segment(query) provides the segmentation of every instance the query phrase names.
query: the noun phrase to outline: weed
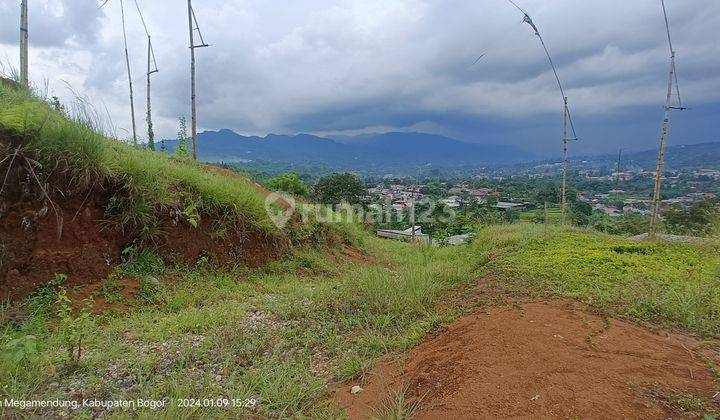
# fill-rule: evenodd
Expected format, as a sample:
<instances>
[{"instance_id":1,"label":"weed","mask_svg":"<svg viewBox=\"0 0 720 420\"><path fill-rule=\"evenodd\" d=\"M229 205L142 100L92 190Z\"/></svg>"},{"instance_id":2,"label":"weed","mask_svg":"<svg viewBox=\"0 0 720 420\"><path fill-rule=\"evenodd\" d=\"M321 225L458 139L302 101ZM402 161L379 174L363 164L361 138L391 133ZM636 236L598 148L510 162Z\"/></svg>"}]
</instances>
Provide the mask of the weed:
<instances>
[{"instance_id":1,"label":"weed","mask_svg":"<svg viewBox=\"0 0 720 420\"><path fill-rule=\"evenodd\" d=\"M3 347L3 351L0 356L4 361L8 361L15 364L18 364L22 361L35 355L38 350L36 337L32 335L26 335L9 340Z\"/></svg>"},{"instance_id":2,"label":"weed","mask_svg":"<svg viewBox=\"0 0 720 420\"><path fill-rule=\"evenodd\" d=\"M55 302L58 291L62 284L67 280L67 276L64 274L56 274L48 283L40 285L36 289L26 300L24 304L28 309L31 314L48 314L52 305Z\"/></svg>"},{"instance_id":3,"label":"weed","mask_svg":"<svg viewBox=\"0 0 720 420\"><path fill-rule=\"evenodd\" d=\"M160 282L154 277L150 276L146 276L141 279L141 287L136 297L139 302L143 304L154 304L158 302L158 296L160 292L161 288Z\"/></svg>"},{"instance_id":4,"label":"weed","mask_svg":"<svg viewBox=\"0 0 720 420\"><path fill-rule=\"evenodd\" d=\"M412 419L421 407L424 399L427 394L415 399L408 399L407 395L409 387L405 386L396 391L390 393L376 410L376 418L384 420L407 420Z\"/></svg>"},{"instance_id":5,"label":"weed","mask_svg":"<svg viewBox=\"0 0 720 420\"><path fill-rule=\"evenodd\" d=\"M84 305L80 310L77 316L73 315L72 303L64 289L58 293L56 302L58 306L57 315L59 319L59 327L60 335L67 349L69 361L72 365L76 365L80 360L82 356L83 341L87 336L91 334L94 323L91 314L92 301L86 300Z\"/></svg>"},{"instance_id":6,"label":"weed","mask_svg":"<svg viewBox=\"0 0 720 420\"><path fill-rule=\"evenodd\" d=\"M109 303L124 302L125 298L122 294L120 290L119 281L117 275L111 273L106 279L102 281L100 288L96 293L98 295L104 298L105 302Z\"/></svg>"}]
</instances>

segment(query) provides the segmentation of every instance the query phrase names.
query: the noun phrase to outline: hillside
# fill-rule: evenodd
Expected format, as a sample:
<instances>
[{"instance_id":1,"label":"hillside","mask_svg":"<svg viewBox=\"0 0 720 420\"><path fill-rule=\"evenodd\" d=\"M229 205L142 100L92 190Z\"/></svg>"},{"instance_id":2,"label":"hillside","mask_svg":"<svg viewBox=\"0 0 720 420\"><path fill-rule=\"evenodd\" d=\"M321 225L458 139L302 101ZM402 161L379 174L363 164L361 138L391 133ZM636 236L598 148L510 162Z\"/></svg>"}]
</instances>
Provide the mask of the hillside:
<instances>
[{"instance_id":1,"label":"hillside","mask_svg":"<svg viewBox=\"0 0 720 420\"><path fill-rule=\"evenodd\" d=\"M709 142L707 143L685 145L671 145L666 148L666 156L665 165L668 170L707 168L720 168L720 142ZM622 168L642 168L649 169L657 166L658 150L655 149L636 152L623 153L621 162ZM618 154L613 155L593 156L581 158L592 162L603 163L608 168L615 168L617 164Z\"/></svg>"},{"instance_id":2,"label":"hillside","mask_svg":"<svg viewBox=\"0 0 720 420\"><path fill-rule=\"evenodd\" d=\"M112 417L149 413L161 417L186 417L339 418L348 410L351 418L427 418L444 405L456 416L516 414L541 416L590 417L599 413L636 419L649 411L665 418L716 414L720 408L712 396L717 389L714 371L720 362L720 323L716 311L720 297L714 275L720 267L717 245L640 243L587 231L523 224L486 228L470 246L430 249L397 242L366 238L363 252L347 247L305 250L262 268L225 270L167 265L150 254L122 265L124 275L149 276L158 280L158 288L124 298L121 311L93 318L93 335L87 336L79 365L69 364L62 352L62 331L52 328L42 299L31 300L32 316L4 332L4 341L32 335L38 347L14 361L0 358L0 383L6 385L0 396L18 398L71 398L103 396L110 399L165 398L170 402L156 410L135 408L113 413ZM213 399L228 398L227 406L181 405L185 398ZM104 408L52 409L54 415L98 415ZM602 388L603 392L572 393L570 389L585 389L585 383ZM357 384L366 390L355 396L348 391ZM462 394L480 386L487 392ZM45 411L37 408L23 413L39 415ZM4 415L18 414L19 410L5 408ZM490 399L480 405L481 395Z\"/></svg>"},{"instance_id":3,"label":"hillside","mask_svg":"<svg viewBox=\"0 0 720 420\"><path fill-rule=\"evenodd\" d=\"M294 231L305 228L294 222L281 229L272 222L266 210L265 198L268 193L255 183L229 172L159 153L134 148L100 134L91 119L70 119L63 111L55 109L32 93L3 84L0 88L0 169L4 177L0 198L0 227L2 258L0 266L0 298L22 298L61 272L70 286L98 282L110 275L116 266L130 257L148 251L155 251L167 262L193 264L202 259L219 266L261 266L288 253L293 243L298 241ZM313 240L325 240L320 232Z\"/></svg>"},{"instance_id":4,"label":"hillside","mask_svg":"<svg viewBox=\"0 0 720 420\"><path fill-rule=\"evenodd\" d=\"M217 131L206 131L198 134L199 159L210 162L241 162L251 160L257 160L295 164L324 164L339 168L355 169L364 167L387 166L395 164L406 165L421 165L428 164L449 166L471 164L495 164L528 161L533 156L510 146L467 143L441 136L421 133L390 133L366 135L338 140L305 134L294 135L242 136L230 130L225 129ZM174 140L165 140L166 146L172 150L178 142Z\"/></svg>"}]
</instances>

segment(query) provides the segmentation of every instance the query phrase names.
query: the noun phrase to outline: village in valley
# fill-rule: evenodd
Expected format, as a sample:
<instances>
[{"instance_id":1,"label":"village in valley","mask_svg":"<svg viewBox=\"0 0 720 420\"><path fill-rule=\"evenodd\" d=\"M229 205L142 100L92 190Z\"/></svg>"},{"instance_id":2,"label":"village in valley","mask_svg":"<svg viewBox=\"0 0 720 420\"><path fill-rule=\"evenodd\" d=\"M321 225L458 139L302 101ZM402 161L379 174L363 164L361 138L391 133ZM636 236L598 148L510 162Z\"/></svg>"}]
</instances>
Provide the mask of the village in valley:
<instances>
[{"instance_id":1,"label":"village in valley","mask_svg":"<svg viewBox=\"0 0 720 420\"><path fill-rule=\"evenodd\" d=\"M484 168L482 174L461 178L433 179L402 178L368 179L366 195L361 200L373 210L392 214L396 217L378 225L381 230L391 227L397 228L392 232L406 232L389 237L396 239L408 239L412 233L410 214L414 212L417 219L416 235L426 235L433 227L424 223L433 209L441 207L448 212L482 215L493 214L510 221L519 219L545 221L560 211L559 189L561 165L557 163L542 163L515 170L513 174L506 168ZM647 168L637 167L621 170L598 167L586 161L576 161L572 179L579 188L571 190L570 211L582 211L596 220L620 220L631 217L638 224L650 218L652 210L652 183L657 171ZM713 202L720 191L720 169L699 167L666 171L664 178L666 190L660 201L664 213L671 209L687 210L703 202ZM454 237L470 233L474 229L468 228L468 232L454 232L449 243L462 243ZM581 224L592 224L589 216L586 222ZM401 229L404 223L408 229Z\"/></svg>"}]
</instances>

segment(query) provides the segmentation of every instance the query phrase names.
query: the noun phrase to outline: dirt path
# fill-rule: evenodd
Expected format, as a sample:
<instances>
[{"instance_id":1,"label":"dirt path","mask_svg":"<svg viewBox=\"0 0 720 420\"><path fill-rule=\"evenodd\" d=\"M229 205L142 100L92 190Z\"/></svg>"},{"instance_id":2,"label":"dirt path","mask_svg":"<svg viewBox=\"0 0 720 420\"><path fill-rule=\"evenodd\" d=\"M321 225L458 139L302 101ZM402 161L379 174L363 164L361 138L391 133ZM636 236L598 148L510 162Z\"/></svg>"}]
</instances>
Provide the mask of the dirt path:
<instances>
[{"instance_id":1,"label":"dirt path","mask_svg":"<svg viewBox=\"0 0 720 420\"><path fill-rule=\"evenodd\" d=\"M418 346L401 362L380 362L371 373L360 394L350 395L349 386L336 392L335 403L345 407L352 419L384 417L378 410L388 398L402 389L409 404L422 399L414 417L421 419L520 418L682 418L717 411L720 407L720 383L710 368L710 363L720 364L719 342L702 342L677 334L655 333L634 324L588 313L581 304L567 300L502 306L462 318L437 335Z\"/></svg>"}]
</instances>

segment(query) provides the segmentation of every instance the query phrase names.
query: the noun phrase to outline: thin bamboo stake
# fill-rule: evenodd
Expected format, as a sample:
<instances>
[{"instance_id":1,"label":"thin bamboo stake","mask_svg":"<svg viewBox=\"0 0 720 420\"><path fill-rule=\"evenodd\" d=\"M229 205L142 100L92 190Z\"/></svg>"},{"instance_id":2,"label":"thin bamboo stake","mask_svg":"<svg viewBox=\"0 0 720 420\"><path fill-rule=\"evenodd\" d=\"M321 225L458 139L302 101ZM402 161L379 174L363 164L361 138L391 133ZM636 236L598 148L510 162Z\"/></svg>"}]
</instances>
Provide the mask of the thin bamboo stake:
<instances>
[{"instance_id":1,"label":"thin bamboo stake","mask_svg":"<svg viewBox=\"0 0 720 420\"><path fill-rule=\"evenodd\" d=\"M147 51L147 69L146 73L147 83L147 109L146 118L148 138L148 148L154 151L155 149L154 135L151 110L151 75L158 72L157 64L155 57L150 33L139 5L138 0L133 0L148 40ZM152 63L155 66L151 66Z\"/></svg>"},{"instance_id":2,"label":"thin bamboo stake","mask_svg":"<svg viewBox=\"0 0 720 420\"><path fill-rule=\"evenodd\" d=\"M189 31L190 40L191 62L191 121L192 143L192 152L193 160L197 160L197 122L196 99L196 87L195 64L195 48L208 47L203 38L193 10L191 0L188 0L188 9ZM194 30L197 29L201 44L195 46L194 39ZM195 24L195 28L193 28L193 21Z\"/></svg>"},{"instance_id":3,"label":"thin bamboo stake","mask_svg":"<svg viewBox=\"0 0 720 420\"><path fill-rule=\"evenodd\" d=\"M561 224L566 226L567 210L567 179L568 157L568 138L567 134L568 128L568 112L567 97L564 97L563 120L563 159L562 182Z\"/></svg>"},{"instance_id":4,"label":"thin bamboo stake","mask_svg":"<svg viewBox=\"0 0 720 420\"><path fill-rule=\"evenodd\" d=\"M148 148L153 151L155 150L154 138L154 134L152 121L151 106L151 74L157 72L157 69L151 71L151 65L152 49L151 38L148 34L148 43L147 66L147 112L146 119L148 130Z\"/></svg>"},{"instance_id":5,"label":"thin bamboo stake","mask_svg":"<svg viewBox=\"0 0 720 420\"><path fill-rule=\"evenodd\" d=\"M192 154L193 160L197 160L197 139L196 112L195 67L194 39L193 32L193 12L191 0L188 0L189 35L190 39L191 67L191 123L192 145Z\"/></svg>"},{"instance_id":6,"label":"thin bamboo stake","mask_svg":"<svg viewBox=\"0 0 720 420\"><path fill-rule=\"evenodd\" d=\"M137 138L135 117L134 108L133 91L131 71L127 43L124 9L123 0L120 0L121 16L123 34L125 54L129 88L130 100L131 115L133 138L133 145L137 148Z\"/></svg>"},{"instance_id":7,"label":"thin bamboo stake","mask_svg":"<svg viewBox=\"0 0 720 420\"><path fill-rule=\"evenodd\" d=\"M24 87L29 87L28 64L28 5L27 0L22 0L21 5L20 39L20 82Z\"/></svg>"}]
</instances>

